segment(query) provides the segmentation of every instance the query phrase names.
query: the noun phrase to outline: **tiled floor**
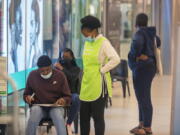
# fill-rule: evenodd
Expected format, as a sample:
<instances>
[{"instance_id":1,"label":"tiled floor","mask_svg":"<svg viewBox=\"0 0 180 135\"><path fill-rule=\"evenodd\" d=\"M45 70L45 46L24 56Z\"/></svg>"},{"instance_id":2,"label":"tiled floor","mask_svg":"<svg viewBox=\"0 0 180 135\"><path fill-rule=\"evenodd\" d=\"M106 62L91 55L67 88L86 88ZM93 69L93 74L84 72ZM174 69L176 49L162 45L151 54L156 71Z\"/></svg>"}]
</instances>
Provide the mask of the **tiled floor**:
<instances>
[{"instance_id":1,"label":"tiled floor","mask_svg":"<svg viewBox=\"0 0 180 135\"><path fill-rule=\"evenodd\" d=\"M122 96L122 91L121 86L119 82L115 82L117 83L114 83L113 98L112 99L113 103L112 107L106 109L105 114L106 126L106 130L105 135L130 135L129 130L138 124L138 115L137 104L132 86L132 82L130 87L131 91L131 97L126 97L125 100ZM171 101L171 77L167 76L162 76L164 77L156 77L153 82L152 89L152 98L154 107L153 128L154 135L170 135L170 121ZM91 134L89 135L95 135L94 132L93 122L92 120L91 127Z\"/></svg>"},{"instance_id":2,"label":"tiled floor","mask_svg":"<svg viewBox=\"0 0 180 135\"><path fill-rule=\"evenodd\" d=\"M105 113L106 125L106 130L105 135L130 135L129 132L130 129L137 125L138 121L138 117L137 102L135 98L134 92L131 79L129 79L130 81L131 97L126 97L125 100L122 96L122 91L121 86L118 82L114 84L113 96L112 100L113 102L113 106L107 109ZM156 77L153 82L152 89L152 99L154 107L153 124L152 128L153 128L154 135L170 135L170 131L171 103L171 97L172 93L171 84L171 77L169 76L165 76L161 77ZM127 44L126 46L126 44L121 47L121 53L122 51L121 58L123 59L127 59L127 54L129 49L129 45ZM94 135L94 131L93 124L92 122L91 133L91 135Z\"/></svg>"},{"instance_id":3,"label":"tiled floor","mask_svg":"<svg viewBox=\"0 0 180 135\"><path fill-rule=\"evenodd\" d=\"M137 103L134 94L131 81L130 80L130 85L131 95L129 98L128 96L124 99L122 96L122 91L121 86L119 82L114 83L113 96L112 100L113 102L113 106L105 110L106 130L105 135L130 135L129 132L130 129L137 125L138 121L138 116ZM167 76L162 76L164 77L156 77L153 82L152 89L152 93L154 109L153 126L154 135L170 135L170 121L171 101L171 77ZM25 124L22 119L20 123L21 131L21 135L24 135ZM94 131L93 122L91 124L91 134L89 135L94 135ZM54 129L53 128L53 134L51 135L55 135ZM38 135L46 135L41 132L42 133ZM23 116L20 117L23 119Z\"/></svg>"},{"instance_id":4,"label":"tiled floor","mask_svg":"<svg viewBox=\"0 0 180 135\"><path fill-rule=\"evenodd\" d=\"M104 135L129 135L129 130L135 126L137 125L138 119L137 103L134 94L133 89L131 84L131 92L132 96L127 98L123 99L122 95L122 91L121 87L119 83L116 83L115 86L114 91L113 102L113 106L110 108L106 110L106 134ZM170 135L170 120L171 100L171 78L167 76L163 76L165 77L156 77L154 80L152 90L153 103L154 107L153 127L154 135ZM90 135L94 135L93 133Z\"/></svg>"}]
</instances>

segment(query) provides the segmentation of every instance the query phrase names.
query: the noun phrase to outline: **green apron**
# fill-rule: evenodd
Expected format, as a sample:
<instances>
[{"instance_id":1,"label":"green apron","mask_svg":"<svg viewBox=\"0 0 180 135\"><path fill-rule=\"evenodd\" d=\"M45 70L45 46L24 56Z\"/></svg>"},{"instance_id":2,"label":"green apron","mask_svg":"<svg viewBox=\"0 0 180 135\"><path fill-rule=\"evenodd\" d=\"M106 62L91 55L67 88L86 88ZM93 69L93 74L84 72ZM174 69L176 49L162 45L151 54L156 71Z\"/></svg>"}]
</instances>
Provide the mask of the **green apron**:
<instances>
[{"instance_id":1,"label":"green apron","mask_svg":"<svg viewBox=\"0 0 180 135\"><path fill-rule=\"evenodd\" d=\"M102 37L101 37L93 42L85 42L85 45L83 53L83 76L81 86L80 96L80 100L85 101L94 101L98 99L102 94L102 76L100 70L102 66L98 59L100 50L103 44L104 40L108 40L106 38ZM112 96L112 86L110 74L108 71L106 74L105 72L105 79L107 83L108 94L111 98ZM106 61L108 61L107 59Z\"/></svg>"}]
</instances>

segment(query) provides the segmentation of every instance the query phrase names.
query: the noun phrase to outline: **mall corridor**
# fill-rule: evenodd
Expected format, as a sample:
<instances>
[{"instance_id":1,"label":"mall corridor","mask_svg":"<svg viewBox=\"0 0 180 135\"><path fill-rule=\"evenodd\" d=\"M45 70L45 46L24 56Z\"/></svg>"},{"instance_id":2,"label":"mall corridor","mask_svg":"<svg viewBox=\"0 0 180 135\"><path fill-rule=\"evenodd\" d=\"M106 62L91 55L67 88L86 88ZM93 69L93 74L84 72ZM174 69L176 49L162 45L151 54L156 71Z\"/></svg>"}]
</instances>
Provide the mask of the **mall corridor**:
<instances>
[{"instance_id":1,"label":"mall corridor","mask_svg":"<svg viewBox=\"0 0 180 135\"><path fill-rule=\"evenodd\" d=\"M137 125L138 119L137 101L136 101L132 85L130 87L131 93L131 97L127 96L126 98L123 98L121 86L120 82L116 82L113 84L114 88L113 91L112 106L106 109L105 112L106 127L106 131L105 135L130 135L129 130L133 127ZM171 107L171 96L172 94L170 90L171 90L171 81L172 77L168 76L159 77L157 76L154 80L152 88L152 98L154 107L153 126L152 126L154 133L154 135L170 135L170 127ZM95 135L94 132L93 122L92 120L91 134L89 135ZM55 130L53 127L52 133L56 134L55 133ZM41 133L46 131L46 129L44 129L44 131L41 129ZM45 134L42 135L46 135L46 132Z\"/></svg>"},{"instance_id":2,"label":"mall corridor","mask_svg":"<svg viewBox=\"0 0 180 135\"><path fill-rule=\"evenodd\" d=\"M129 130L136 125L137 125L138 117L137 102L135 99L135 97L132 85L131 86L131 92L132 96L130 97L126 97L125 100L122 96L122 90L120 84L121 83L116 83L115 82L114 87L113 106L106 110L106 115L107 129L106 135L130 135ZM152 126L154 133L154 135L170 135L170 127L171 107L171 86L170 81L171 83L171 77L169 76L165 76L161 77L156 77L153 82L152 89L152 99L154 107L153 122Z\"/></svg>"},{"instance_id":3,"label":"mall corridor","mask_svg":"<svg viewBox=\"0 0 180 135\"><path fill-rule=\"evenodd\" d=\"M136 128L137 132L143 131L146 135L150 135L146 132L151 132L151 115L152 110L150 100L150 94L152 98L153 110L152 131L154 135L180 135L180 45L180 0L0 0L0 135L85 135L81 132L89 132L89 126L88 122L91 116L90 131L90 135L132 135L141 135L128 132L139 124L139 113L138 102L141 106L142 122L144 122L140 128ZM112 90L112 106L105 107L105 116L103 117L106 96L110 95ZM130 96L128 95L128 91L126 88L126 97L123 96L123 86L129 82ZM159 62L162 62L162 75L157 73ZM151 88L151 95L149 87L150 80L153 75L155 75ZM159 59L156 57L159 50ZM104 119L105 121L105 134L104 131ZM137 86L135 91L133 84ZM136 95L139 95L137 103ZM95 131L94 124L97 127Z\"/></svg>"}]
</instances>

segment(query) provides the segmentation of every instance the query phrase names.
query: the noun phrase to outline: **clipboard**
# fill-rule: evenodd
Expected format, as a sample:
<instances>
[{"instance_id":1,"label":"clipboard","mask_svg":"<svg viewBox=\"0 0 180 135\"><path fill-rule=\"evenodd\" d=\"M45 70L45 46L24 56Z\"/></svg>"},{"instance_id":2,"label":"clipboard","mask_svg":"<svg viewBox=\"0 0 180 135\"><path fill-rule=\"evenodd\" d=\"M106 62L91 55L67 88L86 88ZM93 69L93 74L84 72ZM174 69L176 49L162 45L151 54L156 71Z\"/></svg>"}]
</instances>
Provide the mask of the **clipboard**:
<instances>
[{"instance_id":1,"label":"clipboard","mask_svg":"<svg viewBox=\"0 0 180 135\"><path fill-rule=\"evenodd\" d=\"M62 105L50 104L34 104L32 105L36 106L49 107L65 107Z\"/></svg>"}]
</instances>

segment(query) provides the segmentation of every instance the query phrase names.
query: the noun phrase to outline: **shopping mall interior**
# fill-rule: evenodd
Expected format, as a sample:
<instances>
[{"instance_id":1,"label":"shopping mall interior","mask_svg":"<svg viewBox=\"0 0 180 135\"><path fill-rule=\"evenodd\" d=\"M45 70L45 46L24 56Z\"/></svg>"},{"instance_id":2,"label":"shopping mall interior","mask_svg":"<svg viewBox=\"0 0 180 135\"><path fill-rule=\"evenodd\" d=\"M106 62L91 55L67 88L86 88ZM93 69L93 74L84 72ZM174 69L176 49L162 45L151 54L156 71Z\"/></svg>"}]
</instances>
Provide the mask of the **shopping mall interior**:
<instances>
[{"instance_id":1,"label":"shopping mall interior","mask_svg":"<svg viewBox=\"0 0 180 135\"><path fill-rule=\"evenodd\" d=\"M180 116L180 82L180 71L178 67L180 66L180 45L180 20L180 0L0 0L0 135L25 135L26 128L29 115L29 106L24 102L23 95L29 73L33 70L37 69L37 60L42 55L48 55L51 59L53 64L57 62L61 51L65 48L70 48L74 53L77 65L83 70L82 54L84 49L84 40L81 31L81 18L87 15L91 15L96 17L101 21L102 27L98 30L109 40L119 56L121 60L128 61L128 54L130 49L133 36L136 31L135 24L136 15L140 13L146 13L149 20L147 25L156 27L156 31L161 40L161 58L163 70L163 75L156 75L153 81L151 91L152 89L153 116L152 129L154 135L180 135ZM104 135L130 135L129 130L138 125L138 106L134 90L131 71L128 67L126 80L129 84L129 88L123 89L123 83L117 79L113 79L112 88L113 86L113 95L110 103L105 110L105 120L106 126ZM37 135L56 135L56 130L54 126L50 128L46 125L37 127ZM77 135L81 135L80 130L79 116L72 126L73 133ZM95 135L93 120L91 122L90 135ZM51 129L47 134L47 128Z\"/></svg>"}]
</instances>

